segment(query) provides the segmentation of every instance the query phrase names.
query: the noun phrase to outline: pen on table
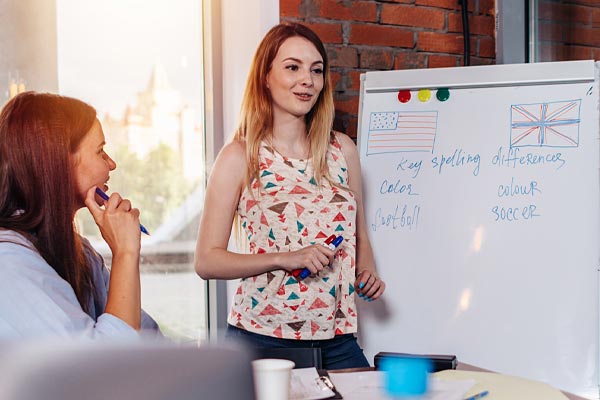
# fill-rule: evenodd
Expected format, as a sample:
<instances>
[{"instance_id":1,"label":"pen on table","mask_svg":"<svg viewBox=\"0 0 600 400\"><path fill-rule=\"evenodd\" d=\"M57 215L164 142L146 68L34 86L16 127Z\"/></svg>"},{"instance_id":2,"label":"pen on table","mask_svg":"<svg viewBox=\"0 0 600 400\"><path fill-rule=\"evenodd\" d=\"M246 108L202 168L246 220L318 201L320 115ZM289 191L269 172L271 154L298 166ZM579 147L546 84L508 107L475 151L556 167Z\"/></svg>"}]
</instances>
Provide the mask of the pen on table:
<instances>
[{"instance_id":1,"label":"pen on table","mask_svg":"<svg viewBox=\"0 0 600 400\"><path fill-rule=\"evenodd\" d=\"M490 392L486 390L466 398L463 400L475 400L480 399L488 395L489 393Z\"/></svg>"},{"instance_id":2,"label":"pen on table","mask_svg":"<svg viewBox=\"0 0 600 400\"><path fill-rule=\"evenodd\" d=\"M107 201L109 200L109 196L103 191L99 188L96 188L96 194L98 194L103 200ZM140 231L145 234L148 235L150 235L146 228L141 224L140 225Z\"/></svg>"},{"instance_id":3,"label":"pen on table","mask_svg":"<svg viewBox=\"0 0 600 400\"><path fill-rule=\"evenodd\" d=\"M331 237L331 235L325 242L327 245L331 250L335 250L342 242L344 240L342 236L338 236L338 237L330 241ZM302 269L298 277L296 278L303 279L307 277L311 274L310 270L306 268Z\"/></svg>"}]
</instances>

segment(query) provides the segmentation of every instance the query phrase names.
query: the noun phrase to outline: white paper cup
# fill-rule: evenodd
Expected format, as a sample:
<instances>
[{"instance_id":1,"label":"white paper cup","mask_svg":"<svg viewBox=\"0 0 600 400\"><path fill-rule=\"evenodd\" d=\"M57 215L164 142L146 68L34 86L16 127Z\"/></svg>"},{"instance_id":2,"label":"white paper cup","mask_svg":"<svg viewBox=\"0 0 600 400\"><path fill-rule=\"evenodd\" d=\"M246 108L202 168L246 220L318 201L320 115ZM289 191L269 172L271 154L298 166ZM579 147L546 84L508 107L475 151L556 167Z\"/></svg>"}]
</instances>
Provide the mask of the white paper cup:
<instances>
[{"instance_id":1,"label":"white paper cup","mask_svg":"<svg viewBox=\"0 0 600 400\"><path fill-rule=\"evenodd\" d=\"M291 370L295 367L295 363L289 360L279 359L260 359L252 361L253 374L255 389L256 400L289 400L289 395Z\"/></svg>"}]
</instances>

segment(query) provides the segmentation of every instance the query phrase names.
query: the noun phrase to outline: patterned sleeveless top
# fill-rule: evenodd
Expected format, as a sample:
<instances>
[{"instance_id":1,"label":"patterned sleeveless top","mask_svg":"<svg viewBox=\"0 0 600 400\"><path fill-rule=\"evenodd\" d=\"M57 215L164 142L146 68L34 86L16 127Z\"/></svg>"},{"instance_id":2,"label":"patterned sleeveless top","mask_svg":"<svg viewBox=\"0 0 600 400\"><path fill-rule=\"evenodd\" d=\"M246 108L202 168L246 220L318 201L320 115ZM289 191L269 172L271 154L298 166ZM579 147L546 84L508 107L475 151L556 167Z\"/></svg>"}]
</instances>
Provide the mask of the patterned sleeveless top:
<instances>
[{"instance_id":1,"label":"patterned sleeveless top","mask_svg":"<svg viewBox=\"0 0 600 400\"><path fill-rule=\"evenodd\" d=\"M338 248L333 264L326 268L317 276L298 280L285 270L275 270L263 274L242 279L234 297L233 306L228 318L229 324L251 332L286 339L319 340L357 331L357 317L354 295L356 244L356 200L350 189L341 189L324 180L318 187L312 175L312 163L282 156L263 142L259 151L259 169L260 181L252 181L252 193L246 188L242 191L237 210L243 230L249 242L249 252L253 254L295 251L316 243L323 243L332 234L344 236L344 240ZM327 154L327 161L330 177L343 188L348 188L347 164L338 141L334 140L330 145Z\"/></svg>"}]
</instances>

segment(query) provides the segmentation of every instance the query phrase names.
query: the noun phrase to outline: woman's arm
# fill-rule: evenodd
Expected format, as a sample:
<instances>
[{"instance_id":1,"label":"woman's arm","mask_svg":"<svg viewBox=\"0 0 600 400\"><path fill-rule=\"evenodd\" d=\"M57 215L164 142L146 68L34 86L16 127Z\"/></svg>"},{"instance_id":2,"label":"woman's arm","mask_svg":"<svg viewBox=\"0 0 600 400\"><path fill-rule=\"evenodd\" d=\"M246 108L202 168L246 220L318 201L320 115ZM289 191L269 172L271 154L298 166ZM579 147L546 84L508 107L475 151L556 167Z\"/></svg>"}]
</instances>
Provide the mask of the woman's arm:
<instances>
[{"instance_id":1,"label":"woman's arm","mask_svg":"<svg viewBox=\"0 0 600 400\"><path fill-rule=\"evenodd\" d=\"M356 279L355 286L357 293L364 296L368 299L374 300L380 297L383 293L385 289L385 284L377 275L373 252L367 232L364 214L364 208L362 198L362 185L360 161L357 149L354 143L347 135L336 132L336 136L341 145L343 154L346 160L348 169L348 178L349 186L355 196L357 204L357 211L356 232L357 236Z\"/></svg>"},{"instance_id":2,"label":"woman's arm","mask_svg":"<svg viewBox=\"0 0 600 400\"><path fill-rule=\"evenodd\" d=\"M104 210L97 204L95 198L95 186L88 191L85 202L101 232L102 236L109 246L112 252L112 263L108 295L105 313L112 314L125 322L138 331L141 326L141 295L139 270L140 252L141 243L139 223L139 210L131 207L131 203L116 193L112 193L108 201L104 201Z\"/></svg>"},{"instance_id":3,"label":"woman's arm","mask_svg":"<svg viewBox=\"0 0 600 400\"><path fill-rule=\"evenodd\" d=\"M138 338L139 336L133 328L122 320L110 314L101 314L96 321L83 311L71 286L41 257L32 244L22 236L11 231L0 231L0 338L85 337L93 339L126 338ZM98 290L104 289L101 285Z\"/></svg>"},{"instance_id":4,"label":"woman's arm","mask_svg":"<svg viewBox=\"0 0 600 400\"><path fill-rule=\"evenodd\" d=\"M308 268L312 273L316 273L332 262L334 252L324 246L318 245L309 246L298 251L282 253L269 253L248 255L234 253L227 250L233 222L243 188L246 169L245 148L243 143L234 141L224 146L215 161L207 186L203 212L201 218L195 256L195 268L198 275L204 279L233 279L257 275L271 270L282 269L289 271L302 267Z\"/></svg>"}]
</instances>

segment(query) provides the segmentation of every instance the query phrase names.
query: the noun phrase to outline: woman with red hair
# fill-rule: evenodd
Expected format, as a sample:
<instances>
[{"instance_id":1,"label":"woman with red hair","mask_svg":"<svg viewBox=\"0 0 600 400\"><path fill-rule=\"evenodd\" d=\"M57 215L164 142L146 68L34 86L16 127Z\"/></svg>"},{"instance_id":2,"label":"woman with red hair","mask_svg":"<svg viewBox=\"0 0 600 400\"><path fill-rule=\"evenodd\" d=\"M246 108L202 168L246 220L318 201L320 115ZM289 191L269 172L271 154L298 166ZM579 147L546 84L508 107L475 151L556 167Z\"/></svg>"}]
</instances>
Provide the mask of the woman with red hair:
<instances>
[{"instance_id":1,"label":"woman with red hair","mask_svg":"<svg viewBox=\"0 0 600 400\"><path fill-rule=\"evenodd\" d=\"M0 114L0 338L60 336L113 337L137 337L142 328L158 333L157 324L141 310L139 269L140 247L139 211L126 199L114 192L106 202L97 196L95 188L106 190L110 172L116 168L116 164L104 150L105 138L94 108L79 100L53 94L25 92L7 102ZM76 231L74 221L76 211L84 206L88 208L112 252L112 268L109 274L100 255Z\"/></svg>"}]
</instances>

